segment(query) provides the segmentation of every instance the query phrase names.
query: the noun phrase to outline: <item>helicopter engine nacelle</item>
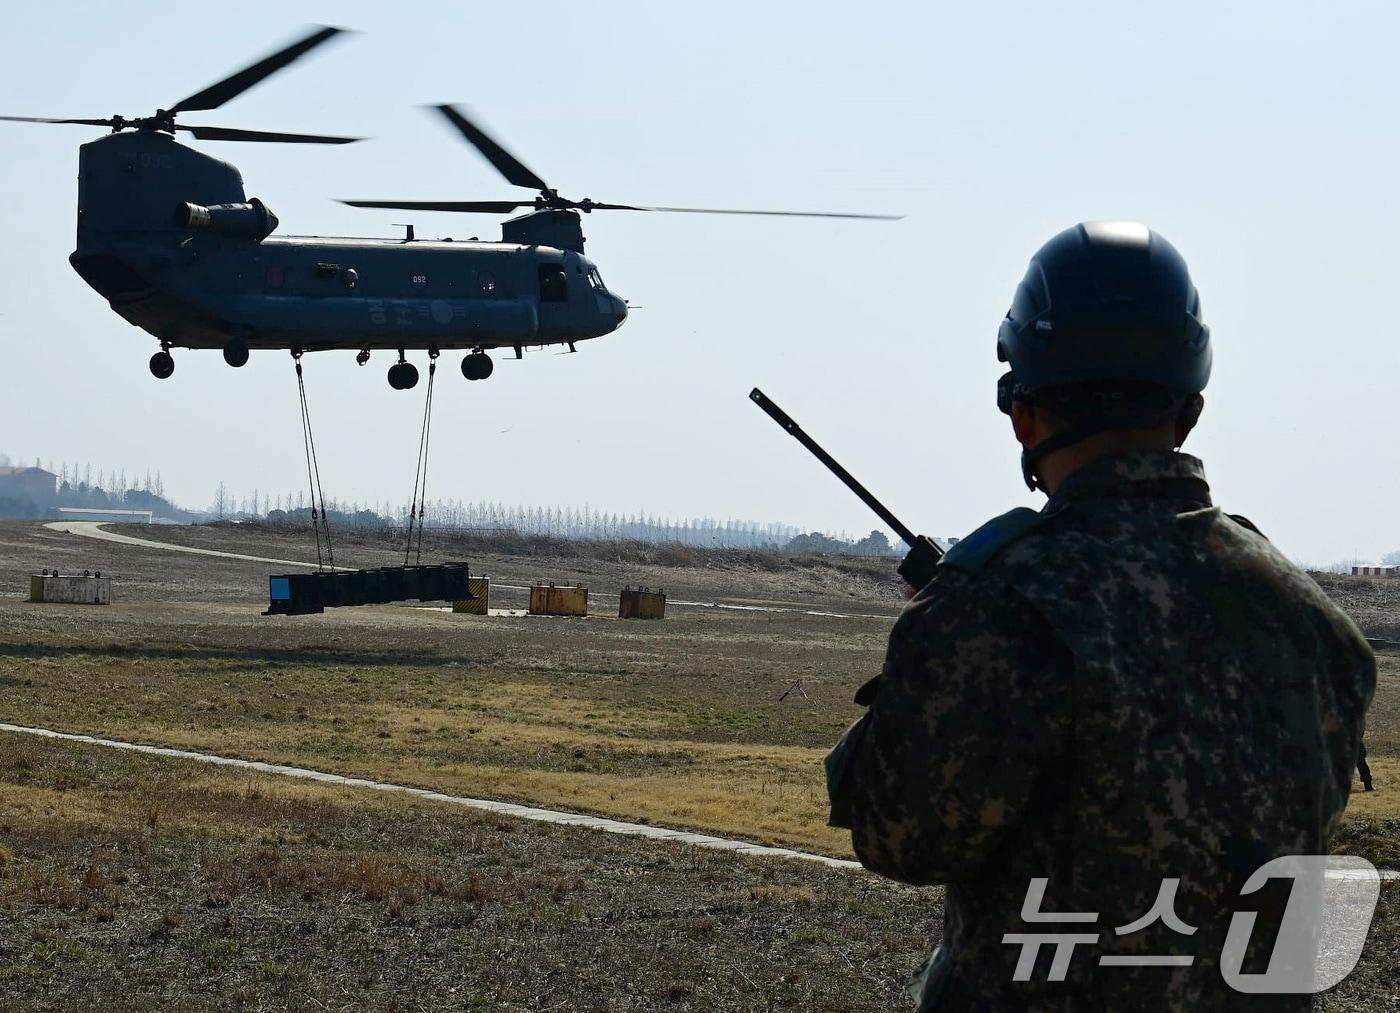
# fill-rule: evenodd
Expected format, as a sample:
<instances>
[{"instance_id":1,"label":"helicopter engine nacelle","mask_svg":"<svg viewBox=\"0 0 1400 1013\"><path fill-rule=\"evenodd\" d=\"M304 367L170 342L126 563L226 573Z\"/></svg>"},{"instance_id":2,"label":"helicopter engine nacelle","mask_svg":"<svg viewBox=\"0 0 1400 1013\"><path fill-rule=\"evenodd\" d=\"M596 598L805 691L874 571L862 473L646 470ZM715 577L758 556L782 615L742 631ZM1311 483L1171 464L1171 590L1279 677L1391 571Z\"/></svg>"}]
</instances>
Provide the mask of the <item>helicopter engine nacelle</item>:
<instances>
[{"instance_id":1,"label":"helicopter engine nacelle","mask_svg":"<svg viewBox=\"0 0 1400 1013\"><path fill-rule=\"evenodd\" d=\"M248 202L211 205L207 206L189 202L181 203L176 211L175 222L178 227L260 242L274 231L279 223L277 218L257 197Z\"/></svg>"}]
</instances>

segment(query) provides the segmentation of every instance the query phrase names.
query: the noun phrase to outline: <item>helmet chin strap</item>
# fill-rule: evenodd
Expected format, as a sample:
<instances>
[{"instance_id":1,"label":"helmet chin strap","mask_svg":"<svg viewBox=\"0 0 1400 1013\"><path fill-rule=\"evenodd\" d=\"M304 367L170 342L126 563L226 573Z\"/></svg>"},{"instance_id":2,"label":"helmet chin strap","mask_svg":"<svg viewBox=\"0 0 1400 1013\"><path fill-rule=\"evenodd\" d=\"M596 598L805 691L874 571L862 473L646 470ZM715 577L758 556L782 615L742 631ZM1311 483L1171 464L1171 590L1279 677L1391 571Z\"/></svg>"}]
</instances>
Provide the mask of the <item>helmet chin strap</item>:
<instances>
[{"instance_id":1,"label":"helmet chin strap","mask_svg":"<svg viewBox=\"0 0 1400 1013\"><path fill-rule=\"evenodd\" d=\"M1040 480L1034 469L1035 463L1043 457L1060 449L1080 442L1107 430L1122 428L1137 428L1146 429L1155 428L1156 424L1127 425L1119 421L1099 420L1094 422L1077 424L1051 436L1032 447L1024 447L1021 456L1022 477L1030 491L1040 489L1050 492Z\"/></svg>"},{"instance_id":2,"label":"helmet chin strap","mask_svg":"<svg viewBox=\"0 0 1400 1013\"><path fill-rule=\"evenodd\" d=\"M1203 402L1200 394L1188 395L1161 413L1131 418L1107 416L1090 421L1081 421L1031 447L1024 447L1021 456L1022 477L1030 491L1041 489L1049 493L1035 470L1035 462L1060 449L1083 441L1102 432L1118 429L1132 429L1145 430L1154 429L1173 421L1184 429L1183 438L1193 428L1201 413Z\"/></svg>"}]
</instances>

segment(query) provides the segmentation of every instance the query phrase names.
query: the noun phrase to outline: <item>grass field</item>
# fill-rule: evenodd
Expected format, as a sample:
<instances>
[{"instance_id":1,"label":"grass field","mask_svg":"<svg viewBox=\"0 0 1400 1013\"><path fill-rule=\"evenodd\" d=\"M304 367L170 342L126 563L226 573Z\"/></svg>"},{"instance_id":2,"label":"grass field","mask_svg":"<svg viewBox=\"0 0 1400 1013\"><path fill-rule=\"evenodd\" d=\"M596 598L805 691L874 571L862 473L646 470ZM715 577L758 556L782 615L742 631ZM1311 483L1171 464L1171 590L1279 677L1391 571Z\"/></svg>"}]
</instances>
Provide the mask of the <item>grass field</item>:
<instances>
[{"instance_id":1,"label":"grass field","mask_svg":"<svg viewBox=\"0 0 1400 1013\"><path fill-rule=\"evenodd\" d=\"M501 819L357 791L234 774L187 763L7 736L0 739L0 984L6 1009L63 1010L100 1002L114 1009L473 1010L753 1010L758 1009L881 1010L898 1002L899 982L926 952L938 914L938 896L800 862L778 862Z\"/></svg>"},{"instance_id":2,"label":"grass field","mask_svg":"<svg viewBox=\"0 0 1400 1013\"><path fill-rule=\"evenodd\" d=\"M5 715L12 722L149 741L395 780L450 792L564 806L842 853L844 837L826 828L820 757L855 711L848 697L879 653L881 630L866 621L753 615L682 614L667 622L665 639L633 622L463 617L444 612L384 607L289 620L261 618L253 608L224 605L115 604L102 612L99 629L71 630L71 609L0 602L0 659L4 659ZM802 687L778 699L797 677Z\"/></svg>"},{"instance_id":3,"label":"grass field","mask_svg":"<svg viewBox=\"0 0 1400 1013\"><path fill-rule=\"evenodd\" d=\"M939 891L909 891L817 867L793 869L569 830L527 826L344 789L291 785L167 761L1 736L0 894L6 919L0 974L73 998L110 980L143 981L153 1009L177 994L161 982L183 964L223 956L213 986L188 1008L216 1008L231 991L253 1008L462 1008L549 1008L549 967L575 1009L598 988L599 1008L653 1008L663 1001L693 1008L887 1008L937 926ZM820 757L856 713L849 694L878 667L891 620L673 607L664 623L467 616L391 605L294 618L261 617L269 566L100 543L20 524L0 524L0 579L19 589L19 575L48 564L117 574L117 602L102 609L39 606L0 596L0 719L392 780L452 793L538 803L849 856L848 837L826 828ZM892 618L898 589L872 562L805 561L787 570L742 552L659 561L615 549L612 557L532 556L437 544L436 557L466 555L502 583L582 579L601 592L643 582L697 600L818 608ZM1400 866L1400 655L1381 654L1381 684L1367 734L1379 792L1354 795L1338 848ZM1363 965L1328 1008L1373 1010L1377 996L1397 993L1393 889ZM141 529L140 535L280 558L305 556L304 538L232 528ZM1329 589L1367 625L1400 613L1389 587L1342 581ZM406 987L417 945L433 950L427 981L466 986L447 966L472 968L470 994ZM343 543L337 559L370 566L393 559L392 545ZM142 949L121 966L115 951L139 935Z\"/></svg>"}]
</instances>

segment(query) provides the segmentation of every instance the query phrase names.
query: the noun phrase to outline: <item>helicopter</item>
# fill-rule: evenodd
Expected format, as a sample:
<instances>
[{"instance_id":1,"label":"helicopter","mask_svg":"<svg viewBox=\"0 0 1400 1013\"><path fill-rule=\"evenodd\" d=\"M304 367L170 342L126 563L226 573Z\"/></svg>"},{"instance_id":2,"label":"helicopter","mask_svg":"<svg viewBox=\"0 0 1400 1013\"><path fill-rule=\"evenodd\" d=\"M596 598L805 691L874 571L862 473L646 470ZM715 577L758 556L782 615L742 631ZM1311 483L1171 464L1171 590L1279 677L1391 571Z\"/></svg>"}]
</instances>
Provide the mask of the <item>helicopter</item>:
<instances>
[{"instance_id":1,"label":"helicopter","mask_svg":"<svg viewBox=\"0 0 1400 1013\"><path fill-rule=\"evenodd\" d=\"M532 199L493 201L344 201L356 207L489 213L528 212L501 223L501 241L418 240L411 224L402 238L274 236L280 220L258 197L247 197L239 169L174 140L178 131L200 140L344 145L361 138L192 126L176 121L182 113L216 109L344 31L320 26L304 37L152 116L67 119L3 116L0 120L106 126L111 134L80 146L76 250L69 256L71 266L121 317L157 338L161 347L148 361L152 376L167 380L175 370L171 348L220 349L229 367L245 366L252 350L289 350L295 359L310 351L354 350L361 366L375 349L398 353L387 380L396 391L414 388L420 375L407 350L426 350L431 361L446 349L466 349L460 370L468 380L486 379L495 369L489 350L512 349L519 360L526 346L574 345L615 331L628 318L628 303L605 286L597 266L585 256L580 214L612 210L888 219L898 216L637 206L564 198L453 105L432 106L512 184L538 191Z\"/></svg>"}]
</instances>

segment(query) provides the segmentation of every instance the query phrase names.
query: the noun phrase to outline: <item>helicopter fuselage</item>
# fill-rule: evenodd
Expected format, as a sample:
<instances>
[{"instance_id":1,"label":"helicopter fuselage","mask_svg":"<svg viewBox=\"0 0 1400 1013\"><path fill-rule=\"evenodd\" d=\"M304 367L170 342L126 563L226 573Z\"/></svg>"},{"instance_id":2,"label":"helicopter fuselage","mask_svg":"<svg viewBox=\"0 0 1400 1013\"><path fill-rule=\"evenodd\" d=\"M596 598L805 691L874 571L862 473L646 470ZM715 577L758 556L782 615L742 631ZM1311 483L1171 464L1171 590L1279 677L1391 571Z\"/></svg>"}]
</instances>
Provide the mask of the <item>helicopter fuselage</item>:
<instances>
[{"instance_id":1,"label":"helicopter fuselage","mask_svg":"<svg viewBox=\"0 0 1400 1013\"><path fill-rule=\"evenodd\" d=\"M170 347L219 348L239 341L245 348L308 351L327 349L483 349L572 343L610 333L626 319L626 303L606 289L595 266L585 255L576 211L536 211L503 224L505 242L394 240L271 236L277 219L256 200L249 204L238 170L151 129L113 134L81 146L77 246L70 260L76 271L124 318Z\"/></svg>"},{"instance_id":2,"label":"helicopter fuselage","mask_svg":"<svg viewBox=\"0 0 1400 1013\"><path fill-rule=\"evenodd\" d=\"M604 288L594 265L578 253L546 247L474 242L406 242L313 238L266 239L259 244L201 235L172 246L142 242L114 244L82 257L90 265L111 258L129 270L125 290L113 290L111 282L89 280L123 318L149 332L170 347L221 348L233 337L254 349L424 349L491 348L571 343L612 333L626 317L626 304Z\"/></svg>"}]
</instances>

